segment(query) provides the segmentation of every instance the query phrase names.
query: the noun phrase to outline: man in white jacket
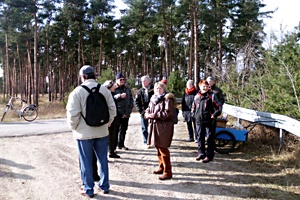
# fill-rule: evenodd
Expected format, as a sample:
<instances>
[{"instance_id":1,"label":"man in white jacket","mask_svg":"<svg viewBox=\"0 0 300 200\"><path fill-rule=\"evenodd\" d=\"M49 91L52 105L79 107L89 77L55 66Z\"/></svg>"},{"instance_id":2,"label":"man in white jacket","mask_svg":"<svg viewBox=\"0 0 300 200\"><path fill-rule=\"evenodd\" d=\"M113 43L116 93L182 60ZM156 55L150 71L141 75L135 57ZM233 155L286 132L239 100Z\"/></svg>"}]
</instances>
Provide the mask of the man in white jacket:
<instances>
[{"instance_id":1,"label":"man in white jacket","mask_svg":"<svg viewBox=\"0 0 300 200\"><path fill-rule=\"evenodd\" d=\"M85 196L90 198L94 197L94 184L92 162L93 151L95 152L99 166L100 180L98 183L98 189L102 190L104 194L109 193L109 182L108 161L107 157L108 149L108 134L109 136L108 128L116 115L116 107L110 91L105 86L101 86L99 91L102 93L106 100L109 110L109 114L110 118L108 123L97 127L88 126L81 115L86 116L86 101L89 94L87 90L80 86L78 86L70 93L66 109L67 109L67 121L69 128L73 131L73 136L76 140L79 154L82 185L80 189L80 193ZM85 65L79 70L79 75L82 81L82 85L86 85L89 89L96 87L97 83L95 79L95 73L93 67Z\"/></svg>"}]
</instances>

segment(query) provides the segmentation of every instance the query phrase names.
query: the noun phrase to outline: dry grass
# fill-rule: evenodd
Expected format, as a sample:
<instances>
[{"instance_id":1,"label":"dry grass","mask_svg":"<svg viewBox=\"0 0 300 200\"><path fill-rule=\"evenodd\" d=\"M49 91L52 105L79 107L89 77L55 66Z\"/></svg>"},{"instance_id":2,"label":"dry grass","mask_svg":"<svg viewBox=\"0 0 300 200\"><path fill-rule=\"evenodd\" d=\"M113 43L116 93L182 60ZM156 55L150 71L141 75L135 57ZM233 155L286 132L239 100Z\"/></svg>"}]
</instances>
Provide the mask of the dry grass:
<instances>
[{"instance_id":1,"label":"dry grass","mask_svg":"<svg viewBox=\"0 0 300 200\"><path fill-rule=\"evenodd\" d=\"M270 173L276 171L281 170L281 172L289 177L291 183L295 182L299 182L300 174L300 138L292 134L285 132L284 145L280 146L279 130L275 128L258 125L250 132L249 132L247 141L243 144L239 143L236 151L243 153L245 155L249 156L251 163L254 163L253 168L255 171L266 172ZM227 126L231 126L237 119L233 117L229 117ZM249 123L245 121L242 121L242 124L245 128ZM293 174L295 176L290 176Z\"/></svg>"},{"instance_id":2,"label":"dry grass","mask_svg":"<svg viewBox=\"0 0 300 200\"><path fill-rule=\"evenodd\" d=\"M49 102L48 99L48 95L43 95L45 96L40 96L39 100L38 113L38 118L36 119L49 119L62 118L66 117L66 109L63 107L62 102L58 101ZM4 121L16 121L20 120L18 116L14 111L10 109L5 117ZM4 110L5 106L9 99L6 98L6 99L1 96L0 97L0 113L1 117ZM22 105L20 100L16 100L14 103L15 106L18 110L21 109Z\"/></svg>"}]
</instances>

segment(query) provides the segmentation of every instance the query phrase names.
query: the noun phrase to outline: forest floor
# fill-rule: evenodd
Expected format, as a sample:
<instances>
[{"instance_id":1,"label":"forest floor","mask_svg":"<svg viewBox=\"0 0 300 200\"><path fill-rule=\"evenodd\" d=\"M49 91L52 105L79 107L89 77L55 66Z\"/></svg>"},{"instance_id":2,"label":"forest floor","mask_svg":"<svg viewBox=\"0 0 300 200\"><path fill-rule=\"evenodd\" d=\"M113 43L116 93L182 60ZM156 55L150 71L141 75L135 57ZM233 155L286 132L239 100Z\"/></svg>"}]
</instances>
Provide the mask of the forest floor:
<instances>
[{"instance_id":1,"label":"forest floor","mask_svg":"<svg viewBox=\"0 0 300 200\"><path fill-rule=\"evenodd\" d=\"M141 126L139 121L131 122L126 137L125 145L129 150L118 150L121 159L109 159L110 185L110 193L105 195L96 191L95 199L143 199L147 200L160 199L170 200L175 199L208 199L283 199L287 200L300 199L300 175L299 166L290 163L297 163L291 155L297 154L300 152L284 152L285 156L275 155L271 147L267 145L261 145L250 139L243 146L239 146L232 154L217 154L212 162L204 163L194 160L197 155L197 144L193 142L186 142L187 136L186 127L180 116L179 124L175 125L175 131L173 141L170 149L173 174L173 179L165 181L158 180L158 176L152 173L157 166L156 152L154 148L147 149L142 143ZM0 138L0 200L20 199L39 200L55 199L60 200L74 200L85 199L78 193L81 183L76 145L71 132L63 133L21 137L10 137ZM61 117L65 117L63 108L58 108L52 116L49 112L40 118Z\"/></svg>"}]
</instances>

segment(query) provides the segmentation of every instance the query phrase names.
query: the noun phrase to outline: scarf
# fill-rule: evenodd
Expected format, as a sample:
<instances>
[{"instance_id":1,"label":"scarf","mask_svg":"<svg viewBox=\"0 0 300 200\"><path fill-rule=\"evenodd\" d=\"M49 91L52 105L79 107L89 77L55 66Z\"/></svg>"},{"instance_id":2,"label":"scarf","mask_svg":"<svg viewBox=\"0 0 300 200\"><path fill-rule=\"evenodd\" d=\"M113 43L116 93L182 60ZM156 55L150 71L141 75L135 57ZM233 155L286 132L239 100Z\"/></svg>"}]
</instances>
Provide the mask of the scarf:
<instances>
[{"instance_id":1,"label":"scarf","mask_svg":"<svg viewBox=\"0 0 300 200\"><path fill-rule=\"evenodd\" d=\"M161 101L159 100L162 100L164 98L165 94L164 92L162 95L153 95L151 99L151 100L155 105Z\"/></svg>"},{"instance_id":2,"label":"scarf","mask_svg":"<svg viewBox=\"0 0 300 200\"><path fill-rule=\"evenodd\" d=\"M196 90L195 86L193 86L193 87L189 89L190 88L186 88L185 91L187 95L188 93L188 95L192 93Z\"/></svg>"},{"instance_id":3,"label":"scarf","mask_svg":"<svg viewBox=\"0 0 300 200\"><path fill-rule=\"evenodd\" d=\"M148 103L149 101L149 97L148 92L149 94L150 85L146 88L147 87L143 87L144 91L144 102Z\"/></svg>"}]
</instances>

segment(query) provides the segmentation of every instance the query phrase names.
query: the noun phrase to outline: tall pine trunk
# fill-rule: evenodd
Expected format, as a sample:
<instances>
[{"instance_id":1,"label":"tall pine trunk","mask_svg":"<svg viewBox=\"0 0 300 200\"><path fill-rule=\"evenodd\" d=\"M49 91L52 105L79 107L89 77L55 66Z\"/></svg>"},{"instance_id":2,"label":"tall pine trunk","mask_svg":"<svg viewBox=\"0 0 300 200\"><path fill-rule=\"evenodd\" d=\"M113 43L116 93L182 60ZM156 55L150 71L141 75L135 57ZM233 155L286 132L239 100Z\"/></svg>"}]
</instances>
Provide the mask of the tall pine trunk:
<instances>
[{"instance_id":1,"label":"tall pine trunk","mask_svg":"<svg viewBox=\"0 0 300 200\"><path fill-rule=\"evenodd\" d=\"M38 107L39 91L39 70L37 56L37 45L38 41L37 34L38 29L37 24L37 20L36 11L34 14L34 19L35 23L34 28L34 74L33 79L34 85L33 89L34 95L33 101L34 99L34 105L35 103ZM36 1L35 2L36 4Z\"/></svg>"}]
</instances>

